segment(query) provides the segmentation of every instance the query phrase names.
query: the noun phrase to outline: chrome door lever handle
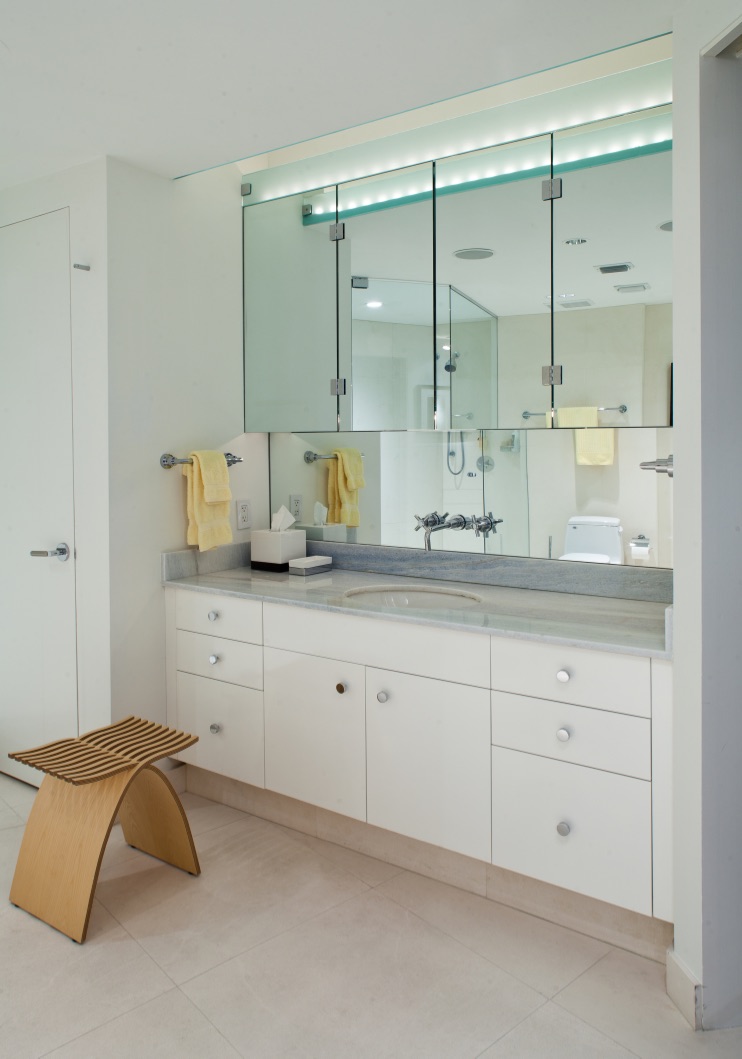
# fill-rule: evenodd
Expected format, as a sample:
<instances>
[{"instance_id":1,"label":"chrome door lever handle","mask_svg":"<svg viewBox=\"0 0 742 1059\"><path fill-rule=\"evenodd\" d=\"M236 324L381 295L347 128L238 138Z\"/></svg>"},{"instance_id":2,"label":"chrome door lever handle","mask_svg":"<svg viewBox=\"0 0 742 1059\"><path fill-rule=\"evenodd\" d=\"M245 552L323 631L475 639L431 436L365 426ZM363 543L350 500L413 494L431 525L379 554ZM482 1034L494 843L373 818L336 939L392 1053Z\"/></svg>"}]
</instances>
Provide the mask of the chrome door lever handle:
<instances>
[{"instance_id":1,"label":"chrome door lever handle","mask_svg":"<svg viewBox=\"0 0 742 1059\"><path fill-rule=\"evenodd\" d=\"M70 551L69 546L65 543L61 543L53 550L32 550L29 554L33 557L56 557L62 562L67 561L70 555Z\"/></svg>"}]
</instances>

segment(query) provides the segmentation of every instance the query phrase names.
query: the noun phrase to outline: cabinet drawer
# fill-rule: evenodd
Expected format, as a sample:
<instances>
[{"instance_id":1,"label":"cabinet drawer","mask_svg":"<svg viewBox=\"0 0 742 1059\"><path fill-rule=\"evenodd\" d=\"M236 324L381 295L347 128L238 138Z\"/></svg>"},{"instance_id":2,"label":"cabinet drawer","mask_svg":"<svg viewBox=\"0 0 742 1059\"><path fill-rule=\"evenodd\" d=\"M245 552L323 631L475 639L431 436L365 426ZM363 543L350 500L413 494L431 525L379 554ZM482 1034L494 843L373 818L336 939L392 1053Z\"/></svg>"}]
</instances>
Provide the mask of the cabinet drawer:
<instances>
[{"instance_id":1,"label":"cabinet drawer","mask_svg":"<svg viewBox=\"0 0 742 1059\"><path fill-rule=\"evenodd\" d=\"M562 703L493 691L491 695L492 717L492 743L499 746L648 780L651 776L651 741L650 720Z\"/></svg>"},{"instance_id":2,"label":"cabinet drawer","mask_svg":"<svg viewBox=\"0 0 742 1059\"><path fill-rule=\"evenodd\" d=\"M650 658L564 646L493 637L491 657L491 687L496 690L594 707L647 718L651 715L650 672Z\"/></svg>"},{"instance_id":3,"label":"cabinet drawer","mask_svg":"<svg viewBox=\"0 0 742 1059\"><path fill-rule=\"evenodd\" d=\"M175 603L176 627L179 629L257 644L262 643L262 602L224 595L177 590Z\"/></svg>"},{"instance_id":4,"label":"cabinet drawer","mask_svg":"<svg viewBox=\"0 0 742 1059\"><path fill-rule=\"evenodd\" d=\"M362 820L366 819L365 682L363 668L346 662L311 657L294 652L265 648L265 772L267 788L323 808Z\"/></svg>"},{"instance_id":5,"label":"cabinet drawer","mask_svg":"<svg viewBox=\"0 0 742 1059\"><path fill-rule=\"evenodd\" d=\"M652 915L651 836L651 786L648 782L496 747L492 751L492 858L494 864L647 915ZM570 828L564 837L556 829L562 822Z\"/></svg>"},{"instance_id":6,"label":"cabinet drawer","mask_svg":"<svg viewBox=\"0 0 742 1059\"><path fill-rule=\"evenodd\" d=\"M256 645L178 630L176 637L176 669L209 678L262 690L263 678L262 649Z\"/></svg>"},{"instance_id":7,"label":"cabinet drawer","mask_svg":"<svg viewBox=\"0 0 742 1059\"><path fill-rule=\"evenodd\" d=\"M264 632L266 645L313 655L323 655L351 662L482 687L489 687L489 635L417 625L266 603L264 607Z\"/></svg>"},{"instance_id":8,"label":"cabinet drawer","mask_svg":"<svg viewBox=\"0 0 742 1059\"><path fill-rule=\"evenodd\" d=\"M177 756L189 764L260 787L264 787L263 708L262 692L185 673L177 673L177 727L199 736L199 742ZM218 726L218 732L211 731L212 726Z\"/></svg>"}]
</instances>

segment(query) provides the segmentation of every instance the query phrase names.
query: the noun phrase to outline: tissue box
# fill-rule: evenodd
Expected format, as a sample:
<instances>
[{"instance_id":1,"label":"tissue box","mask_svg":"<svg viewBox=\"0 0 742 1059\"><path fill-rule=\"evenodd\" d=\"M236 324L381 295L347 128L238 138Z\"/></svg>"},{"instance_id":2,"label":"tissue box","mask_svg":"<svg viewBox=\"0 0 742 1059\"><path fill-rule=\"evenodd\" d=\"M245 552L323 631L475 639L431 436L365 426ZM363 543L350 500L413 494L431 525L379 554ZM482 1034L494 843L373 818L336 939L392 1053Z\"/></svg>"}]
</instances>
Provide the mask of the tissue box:
<instances>
[{"instance_id":1,"label":"tissue box","mask_svg":"<svg viewBox=\"0 0 742 1059\"><path fill-rule=\"evenodd\" d=\"M304 530L289 529L280 531L270 530L256 530L251 533L251 568L262 570L287 571L289 559L300 558L306 556L306 534Z\"/></svg>"}]
</instances>

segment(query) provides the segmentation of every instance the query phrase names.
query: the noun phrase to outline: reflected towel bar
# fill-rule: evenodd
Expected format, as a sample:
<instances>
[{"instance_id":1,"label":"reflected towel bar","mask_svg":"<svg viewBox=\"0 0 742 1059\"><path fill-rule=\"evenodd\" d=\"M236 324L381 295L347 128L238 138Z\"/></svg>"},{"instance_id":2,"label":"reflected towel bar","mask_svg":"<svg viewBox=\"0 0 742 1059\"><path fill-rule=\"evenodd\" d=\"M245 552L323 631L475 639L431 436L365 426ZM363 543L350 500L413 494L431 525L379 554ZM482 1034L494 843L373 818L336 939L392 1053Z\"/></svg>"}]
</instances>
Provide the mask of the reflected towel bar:
<instances>
[{"instance_id":1,"label":"reflected towel bar","mask_svg":"<svg viewBox=\"0 0 742 1059\"><path fill-rule=\"evenodd\" d=\"M622 414L625 414L628 410L627 406L624 404L617 406L600 406L596 409L600 412L607 411L617 411ZM532 417L546 416L548 412L536 413L528 411L524 411L522 414L522 418L527 420Z\"/></svg>"},{"instance_id":2,"label":"reflected towel bar","mask_svg":"<svg viewBox=\"0 0 742 1059\"><path fill-rule=\"evenodd\" d=\"M177 458L170 454L163 454L160 458L160 466L164 469L169 469L180 464L190 464L193 462L191 458ZM228 467L243 461L242 457L236 456L231 453L224 453Z\"/></svg>"},{"instance_id":3,"label":"reflected towel bar","mask_svg":"<svg viewBox=\"0 0 742 1059\"><path fill-rule=\"evenodd\" d=\"M334 454L320 454L316 453L311 450L306 450L304 454L304 460L308 465L318 460L336 459L338 457ZM361 453L361 458L365 458L365 454Z\"/></svg>"}]
</instances>

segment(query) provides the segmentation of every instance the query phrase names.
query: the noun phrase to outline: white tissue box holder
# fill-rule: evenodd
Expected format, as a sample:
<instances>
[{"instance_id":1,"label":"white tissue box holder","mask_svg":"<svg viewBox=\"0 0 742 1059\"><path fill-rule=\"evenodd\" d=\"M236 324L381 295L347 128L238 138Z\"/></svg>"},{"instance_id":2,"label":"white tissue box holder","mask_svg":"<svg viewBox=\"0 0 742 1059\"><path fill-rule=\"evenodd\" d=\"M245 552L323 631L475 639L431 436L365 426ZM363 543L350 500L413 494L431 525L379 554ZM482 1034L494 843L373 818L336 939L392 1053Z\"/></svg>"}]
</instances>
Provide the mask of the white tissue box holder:
<instances>
[{"instance_id":1,"label":"white tissue box holder","mask_svg":"<svg viewBox=\"0 0 742 1059\"><path fill-rule=\"evenodd\" d=\"M287 571L289 560L304 557L306 553L306 530L289 529L287 530L256 530L251 533L251 568L262 570Z\"/></svg>"}]
</instances>

